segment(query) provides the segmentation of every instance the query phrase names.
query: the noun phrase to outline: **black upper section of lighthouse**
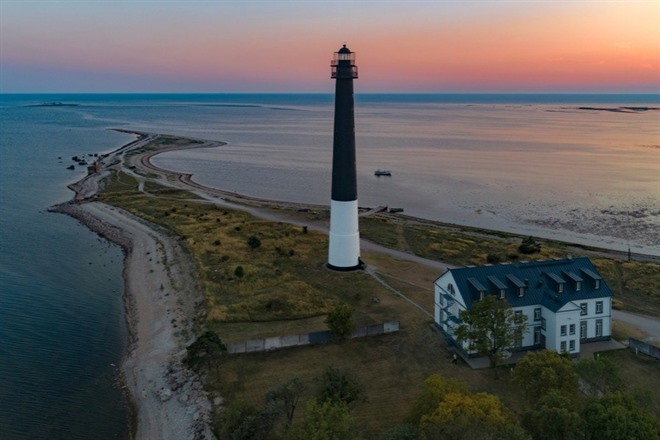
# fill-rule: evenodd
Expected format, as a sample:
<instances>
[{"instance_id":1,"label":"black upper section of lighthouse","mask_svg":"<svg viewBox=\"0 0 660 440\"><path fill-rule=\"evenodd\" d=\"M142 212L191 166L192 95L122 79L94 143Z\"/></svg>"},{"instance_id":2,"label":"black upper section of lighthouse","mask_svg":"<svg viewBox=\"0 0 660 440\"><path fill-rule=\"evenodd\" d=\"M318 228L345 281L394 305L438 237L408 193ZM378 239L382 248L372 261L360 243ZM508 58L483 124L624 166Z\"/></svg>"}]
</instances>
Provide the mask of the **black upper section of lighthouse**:
<instances>
[{"instance_id":1,"label":"black upper section of lighthouse","mask_svg":"<svg viewBox=\"0 0 660 440\"><path fill-rule=\"evenodd\" d=\"M332 70L331 77L336 79L334 125L333 157L332 180L332 190L331 199L335 201L353 201L357 199L355 136L353 86L353 79L357 77L357 67L354 63L355 59L355 53L350 51L344 44L341 49L336 53L331 65Z\"/></svg>"}]
</instances>

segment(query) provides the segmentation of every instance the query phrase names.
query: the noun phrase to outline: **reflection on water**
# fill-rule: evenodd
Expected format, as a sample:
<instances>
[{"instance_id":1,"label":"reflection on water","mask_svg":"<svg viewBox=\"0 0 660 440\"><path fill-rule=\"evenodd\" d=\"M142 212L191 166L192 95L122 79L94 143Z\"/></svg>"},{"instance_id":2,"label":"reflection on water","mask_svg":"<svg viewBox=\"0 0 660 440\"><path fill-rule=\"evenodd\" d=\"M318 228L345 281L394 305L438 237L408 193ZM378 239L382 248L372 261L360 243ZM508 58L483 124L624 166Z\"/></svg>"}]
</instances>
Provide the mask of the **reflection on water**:
<instances>
[{"instance_id":1,"label":"reflection on water","mask_svg":"<svg viewBox=\"0 0 660 440\"><path fill-rule=\"evenodd\" d=\"M360 204L365 206L384 205L404 207L407 214L438 220L556 238L614 248L660 254L660 177L660 111L626 113L577 109L580 103L556 105L368 103L357 107L356 120ZM168 153L155 159L159 166L193 172L196 180L204 184L260 197L327 204L329 199L332 134L332 105L303 107L296 112L283 113L264 108L205 117L208 125L181 123L169 131L228 141L229 145L218 149ZM377 168L393 170L393 178L374 178L373 171ZM150 129L164 128L152 123Z\"/></svg>"}]
</instances>

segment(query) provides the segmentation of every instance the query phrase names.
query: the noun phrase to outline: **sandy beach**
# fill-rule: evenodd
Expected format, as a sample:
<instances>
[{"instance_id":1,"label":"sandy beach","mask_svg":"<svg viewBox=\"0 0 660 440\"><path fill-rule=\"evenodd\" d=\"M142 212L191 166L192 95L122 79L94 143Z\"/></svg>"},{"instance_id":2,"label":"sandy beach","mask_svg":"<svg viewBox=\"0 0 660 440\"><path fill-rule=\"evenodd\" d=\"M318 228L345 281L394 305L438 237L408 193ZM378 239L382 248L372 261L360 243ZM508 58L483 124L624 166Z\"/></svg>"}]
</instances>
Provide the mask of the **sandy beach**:
<instances>
[{"instance_id":1,"label":"sandy beach","mask_svg":"<svg viewBox=\"0 0 660 440\"><path fill-rule=\"evenodd\" d=\"M138 133L139 140L126 145L103 158L101 172L89 175L69 187L76 192L74 199L51 209L75 217L93 231L122 247L126 254L124 272L126 317L130 335L129 347L122 368L127 393L135 412L135 439L211 439L211 431L209 426L211 405L197 377L182 364L186 346L193 341L192 319L204 299L194 277L196 272L193 260L175 237L122 210L94 201L99 181L113 169L121 168L124 172L130 172L123 160L124 153L132 148L138 148L154 138Z\"/></svg>"}]
</instances>

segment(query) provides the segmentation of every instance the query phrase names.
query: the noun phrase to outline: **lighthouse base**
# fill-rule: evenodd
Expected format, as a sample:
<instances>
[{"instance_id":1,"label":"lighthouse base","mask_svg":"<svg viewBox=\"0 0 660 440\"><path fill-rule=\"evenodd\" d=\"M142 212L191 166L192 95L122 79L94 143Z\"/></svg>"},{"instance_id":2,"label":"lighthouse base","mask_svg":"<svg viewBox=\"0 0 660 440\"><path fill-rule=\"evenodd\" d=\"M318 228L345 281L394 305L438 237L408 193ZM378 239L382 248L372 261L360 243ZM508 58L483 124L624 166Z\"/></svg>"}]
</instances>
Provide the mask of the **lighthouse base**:
<instances>
[{"instance_id":1,"label":"lighthouse base","mask_svg":"<svg viewBox=\"0 0 660 440\"><path fill-rule=\"evenodd\" d=\"M328 260L327 267L334 270L343 271L357 270L363 268L363 264L360 259L360 249L358 223L358 209L357 200L353 201L339 201L331 200L331 207Z\"/></svg>"}]
</instances>

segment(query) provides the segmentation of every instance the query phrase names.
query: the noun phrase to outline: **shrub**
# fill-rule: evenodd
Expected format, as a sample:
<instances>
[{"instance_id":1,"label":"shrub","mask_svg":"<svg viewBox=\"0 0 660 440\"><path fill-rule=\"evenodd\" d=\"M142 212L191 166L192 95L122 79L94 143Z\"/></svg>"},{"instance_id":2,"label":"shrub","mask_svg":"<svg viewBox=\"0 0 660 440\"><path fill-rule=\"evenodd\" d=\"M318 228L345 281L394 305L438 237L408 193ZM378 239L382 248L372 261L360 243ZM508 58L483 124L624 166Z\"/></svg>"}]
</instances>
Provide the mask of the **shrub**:
<instances>
[{"instance_id":1,"label":"shrub","mask_svg":"<svg viewBox=\"0 0 660 440\"><path fill-rule=\"evenodd\" d=\"M243 267L241 266L237 266L234 272L234 275L239 278L241 278L244 276L245 272Z\"/></svg>"},{"instance_id":2,"label":"shrub","mask_svg":"<svg viewBox=\"0 0 660 440\"><path fill-rule=\"evenodd\" d=\"M258 237L253 235L248 238L247 243L250 248L255 249L261 246L261 242L259 238Z\"/></svg>"},{"instance_id":3,"label":"shrub","mask_svg":"<svg viewBox=\"0 0 660 440\"><path fill-rule=\"evenodd\" d=\"M541 249L541 244L537 242L531 235L523 240L521 244L518 248L519 252L526 254L538 253Z\"/></svg>"}]
</instances>

